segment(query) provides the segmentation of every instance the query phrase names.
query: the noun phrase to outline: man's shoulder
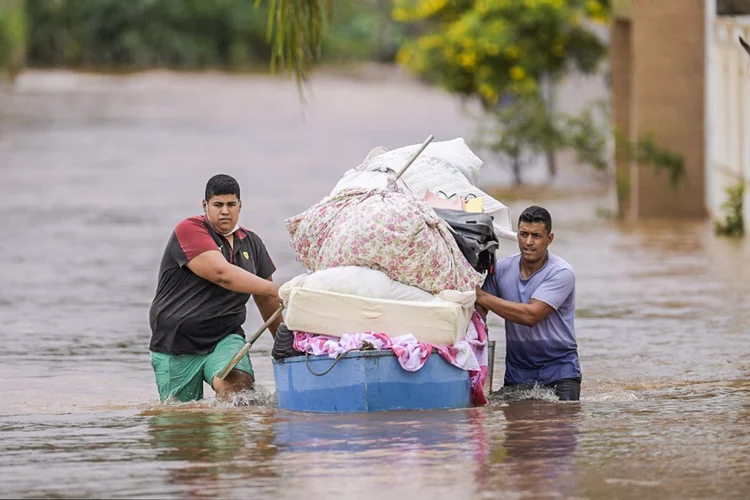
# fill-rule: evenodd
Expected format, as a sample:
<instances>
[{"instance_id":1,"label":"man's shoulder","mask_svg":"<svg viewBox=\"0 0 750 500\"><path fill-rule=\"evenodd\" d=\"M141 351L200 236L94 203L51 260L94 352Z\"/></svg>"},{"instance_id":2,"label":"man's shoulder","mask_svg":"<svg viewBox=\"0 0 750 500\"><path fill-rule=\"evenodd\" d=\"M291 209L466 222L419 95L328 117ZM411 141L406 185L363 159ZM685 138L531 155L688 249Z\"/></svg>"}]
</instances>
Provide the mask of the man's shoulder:
<instances>
[{"instance_id":1,"label":"man's shoulder","mask_svg":"<svg viewBox=\"0 0 750 500\"><path fill-rule=\"evenodd\" d=\"M549 254L549 261L552 266L551 272L556 272L566 270L571 272L575 277L575 271L572 265L560 256L550 253Z\"/></svg>"},{"instance_id":2,"label":"man's shoulder","mask_svg":"<svg viewBox=\"0 0 750 500\"><path fill-rule=\"evenodd\" d=\"M175 231L181 231L199 228L200 229L206 229L205 220L205 216L201 215L197 215L186 218L180 221L175 227Z\"/></svg>"},{"instance_id":3,"label":"man's shoulder","mask_svg":"<svg viewBox=\"0 0 750 500\"><path fill-rule=\"evenodd\" d=\"M517 253L512 254L501 259L497 262L497 265L506 266L510 265L514 262L518 262L519 261L521 256L520 252L515 252Z\"/></svg>"},{"instance_id":4,"label":"man's shoulder","mask_svg":"<svg viewBox=\"0 0 750 500\"><path fill-rule=\"evenodd\" d=\"M520 274L520 267L519 265L521 256L520 252L516 253L503 258L496 262L495 268L504 272L504 273L512 269L518 269Z\"/></svg>"}]
</instances>

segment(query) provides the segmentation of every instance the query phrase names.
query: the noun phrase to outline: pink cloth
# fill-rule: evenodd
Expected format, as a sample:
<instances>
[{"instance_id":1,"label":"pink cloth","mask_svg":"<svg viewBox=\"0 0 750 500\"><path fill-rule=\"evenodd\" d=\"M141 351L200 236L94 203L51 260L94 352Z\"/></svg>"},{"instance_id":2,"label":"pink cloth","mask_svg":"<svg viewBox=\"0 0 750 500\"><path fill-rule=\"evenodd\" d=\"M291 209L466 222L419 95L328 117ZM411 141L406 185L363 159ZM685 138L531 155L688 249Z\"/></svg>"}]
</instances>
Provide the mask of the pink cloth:
<instances>
[{"instance_id":1,"label":"pink cloth","mask_svg":"<svg viewBox=\"0 0 750 500\"><path fill-rule=\"evenodd\" d=\"M331 359L347 351L359 349L367 342L377 350L392 349L402 368L413 373L424 365L434 349L449 363L469 372L472 391L472 402L474 406L481 406L486 404L483 387L487 374L488 353L487 348L487 333L486 326L478 313L474 312L472 319L464 339L451 346L434 346L418 341L410 334L392 338L382 333L367 333L345 334L338 338L301 332L295 332L294 348L298 351L318 355L328 355Z\"/></svg>"}]
</instances>

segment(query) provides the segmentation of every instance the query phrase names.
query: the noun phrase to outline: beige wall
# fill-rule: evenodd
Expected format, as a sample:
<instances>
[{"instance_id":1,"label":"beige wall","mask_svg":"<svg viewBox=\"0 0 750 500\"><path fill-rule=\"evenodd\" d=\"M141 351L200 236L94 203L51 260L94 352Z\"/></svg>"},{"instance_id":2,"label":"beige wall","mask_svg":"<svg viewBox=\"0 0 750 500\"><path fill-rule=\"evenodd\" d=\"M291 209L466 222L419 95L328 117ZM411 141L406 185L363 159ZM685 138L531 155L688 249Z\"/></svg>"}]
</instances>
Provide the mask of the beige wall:
<instances>
[{"instance_id":1,"label":"beige wall","mask_svg":"<svg viewBox=\"0 0 750 500\"><path fill-rule=\"evenodd\" d=\"M631 24L628 20L620 19L615 19L611 25L610 42L612 85L612 114L613 124L616 130L625 137L629 138L632 122L631 116L632 108L631 102L632 98L632 39ZM629 187L632 182L630 171L631 167L629 162L624 159L622 151L617 150L615 157L615 168L618 191L618 210L622 217L631 218L631 191Z\"/></svg>"},{"instance_id":2,"label":"beige wall","mask_svg":"<svg viewBox=\"0 0 750 500\"><path fill-rule=\"evenodd\" d=\"M631 171L631 187L628 200L624 203L625 215L637 218L662 217L702 217L706 216L705 197L705 39L705 0L632 0L630 7L630 20L616 20L613 24L613 40L611 51L613 78L613 106L615 125L624 132L628 128L632 135L642 136L653 131L658 145L682 155L687 169L687 180L676 190L671 188L665 173L656 173L650 165L643 165ZM630 46L625 42L630 23ZM617 165L622 173L627 166Z\"/></svg>"}]
</instances>

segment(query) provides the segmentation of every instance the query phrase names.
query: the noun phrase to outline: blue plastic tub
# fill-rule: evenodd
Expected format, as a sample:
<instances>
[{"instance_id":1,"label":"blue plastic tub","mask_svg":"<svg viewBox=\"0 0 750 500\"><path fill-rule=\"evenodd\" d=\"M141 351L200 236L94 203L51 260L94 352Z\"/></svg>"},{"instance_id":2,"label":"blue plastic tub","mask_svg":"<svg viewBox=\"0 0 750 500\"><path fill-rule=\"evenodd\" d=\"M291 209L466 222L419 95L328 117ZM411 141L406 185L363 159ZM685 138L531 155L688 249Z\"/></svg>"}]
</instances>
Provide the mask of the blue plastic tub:
<instances>
[{"instance_id":1,"label":"blue plastic tub","mask_svg":"<svg viewBox=\"0 0 750 500\"><path fill-rule=\"evenodd\" d=\"M434 351L424 366L416 372L409 372L400 367L396 355L390 350L354 351L343 356L327 374L318 377L311 372L324 373L335 361L327 356L310 356L307 363L304 355L273 362L275 383L279 409L309 412L370 412L400 410L420 410L468 408L471 401L469 376L468 372L455 367L444 360Z\"/></svg>"}]
</instances>

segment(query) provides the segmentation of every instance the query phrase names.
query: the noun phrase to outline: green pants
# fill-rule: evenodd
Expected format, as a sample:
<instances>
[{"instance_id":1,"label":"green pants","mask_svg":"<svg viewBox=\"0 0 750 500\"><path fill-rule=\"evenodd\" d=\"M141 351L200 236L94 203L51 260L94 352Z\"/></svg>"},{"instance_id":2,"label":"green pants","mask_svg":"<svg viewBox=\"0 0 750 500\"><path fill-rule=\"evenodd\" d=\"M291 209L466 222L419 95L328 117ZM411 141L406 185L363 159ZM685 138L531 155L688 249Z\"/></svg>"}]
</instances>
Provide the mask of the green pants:
<instances>
[{"instance_id":1,"label":"green pants","mask_svg":"<svg viewBox=\"0 0 750 500\"><path fill-rule=\"evenodd\" d=\"M231 334L220 341L211 353L196 355L174 355L162 353L151 352L151 360L161 401L163 402L169 398L183 402L203 399L203 381L211 385L214 377L230 362L232 358L245 344L244 338L237 334ZM234 368L249 373L254 379L254 374L248 353Z\"/></svg>"}]
</instances>

